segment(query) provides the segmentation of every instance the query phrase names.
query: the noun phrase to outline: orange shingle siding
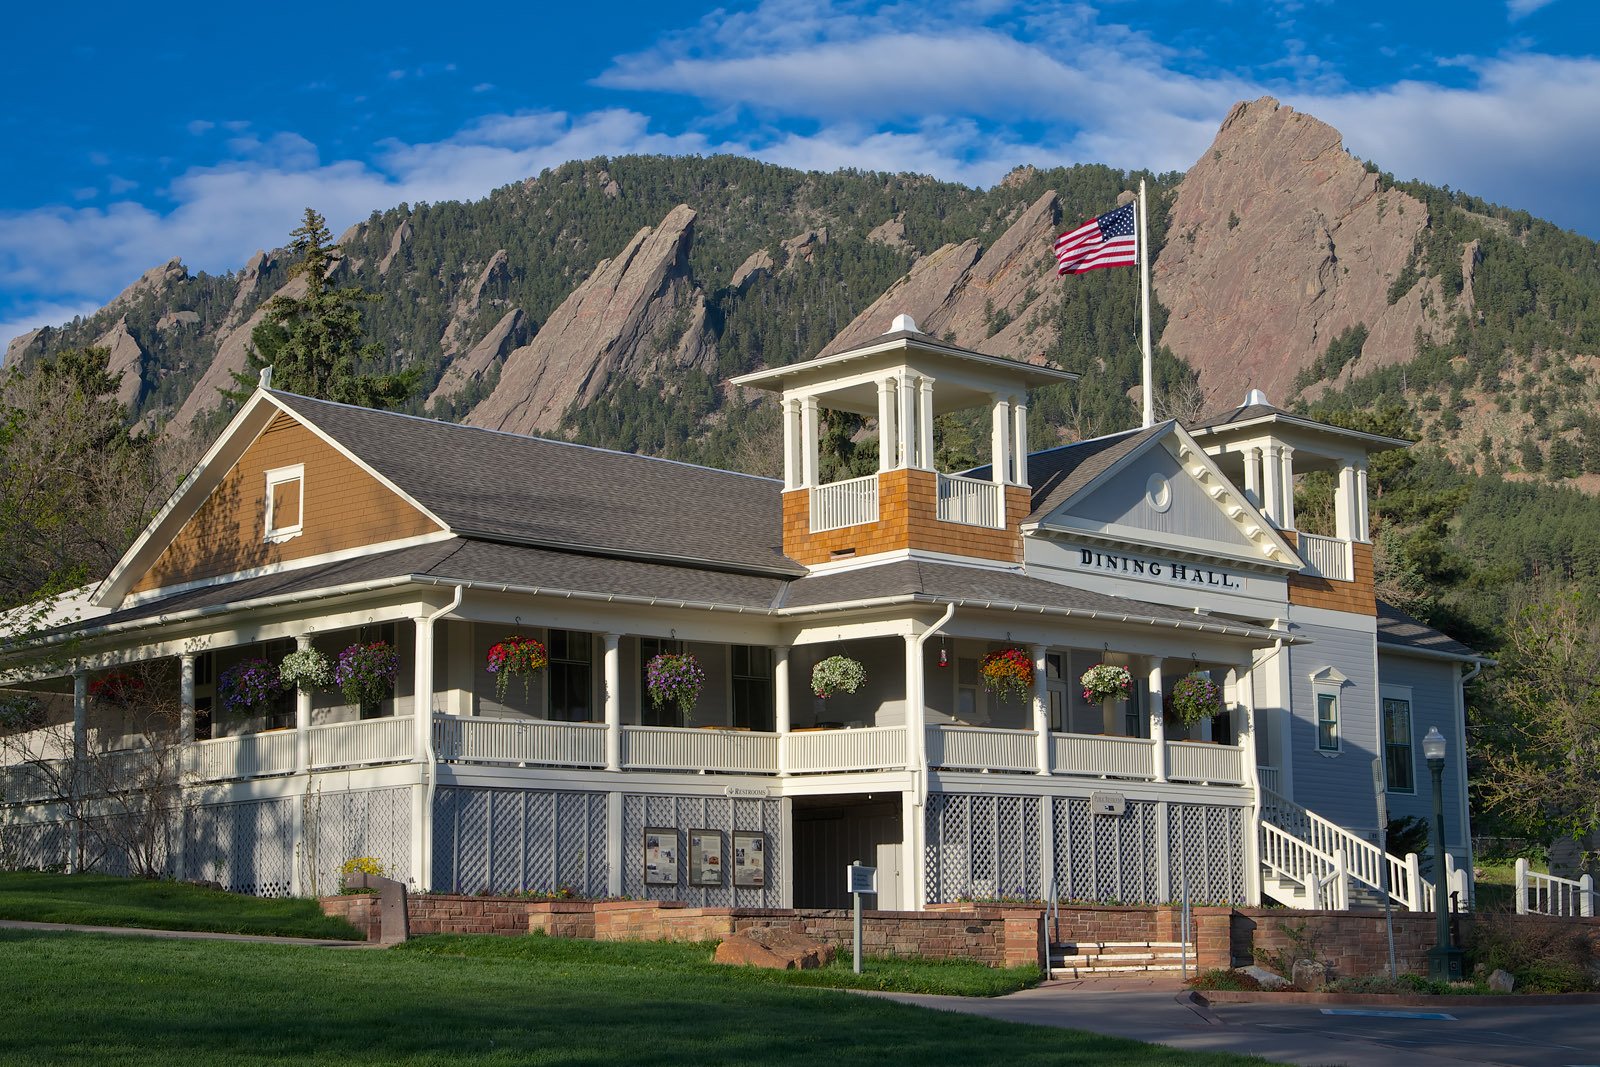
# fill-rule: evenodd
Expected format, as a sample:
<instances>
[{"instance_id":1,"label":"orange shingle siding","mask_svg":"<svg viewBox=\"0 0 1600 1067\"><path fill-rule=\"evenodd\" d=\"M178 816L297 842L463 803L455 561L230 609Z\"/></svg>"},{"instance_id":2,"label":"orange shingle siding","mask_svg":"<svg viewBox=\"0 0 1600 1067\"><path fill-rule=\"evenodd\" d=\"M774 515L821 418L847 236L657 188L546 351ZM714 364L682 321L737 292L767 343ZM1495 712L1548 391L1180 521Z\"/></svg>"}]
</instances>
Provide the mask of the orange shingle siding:
<instances>
[{"instance_id":1,"label":"orange shingle siding","mask_svg":"<svg viewBox=\"0 0 1600 1067\"><path fill-rule=\"evenodd\" d=\"M809 490L786 491L783 500L784 553L801 564L812 565L835 559L835 553L853 549L857 557L898 550L915 549L980 559L1019 563L1023 559L1019 525L1028 514L1030 497L1026 487L1006 487L1007 529L997 530L937 520L937 476L931 471L900 469L879 474L879 518L877 522L815 533L809 529Z\"/></svg>"},{"instance_id":2,"label":"orange shingle siding","mask_svg":"<svg viewBox=\"0 0 1600 1067\"><path fill-rule=\"evenodd\" d=\"M435 532L439 526L293 418L280 414L249 448L132 590L142 592L273 564ZM304 464L303 533L279 545L264 542L266 470Z\"/></svg>"},{"instance_id":3,"label":"orange shingle siding","mask_svg":"<svg viewBox=\"0 0 1600 1067\"><path fill-rule=\"evenodd\" d=\"M1352 546L1353 580L1349 582L1337 581L1301 574L1291 575L1287 581L1290 604L1375 616L1377 612L1374 585L1373 550L1371 543L1356 542ZM1292 546L1297 545L1296 531L1283 531L1283 536Z\"/></svg>"}]
</instances>

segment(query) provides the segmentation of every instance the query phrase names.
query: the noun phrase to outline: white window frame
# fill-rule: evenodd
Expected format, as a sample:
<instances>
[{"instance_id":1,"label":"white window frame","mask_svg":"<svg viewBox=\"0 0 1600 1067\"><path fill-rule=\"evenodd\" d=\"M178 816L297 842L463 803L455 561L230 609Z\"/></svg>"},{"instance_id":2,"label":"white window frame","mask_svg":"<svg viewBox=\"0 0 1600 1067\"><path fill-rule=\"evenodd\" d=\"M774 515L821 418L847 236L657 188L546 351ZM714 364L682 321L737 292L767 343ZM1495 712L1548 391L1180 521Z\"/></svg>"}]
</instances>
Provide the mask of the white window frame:
<instances>
[{"instance_id":1,"label":"white window frame","mask_svg":"<svg viewBox=\"0 0 1600 1067\"><path fill-rule=\"evenodd\" d=\"M1311 673L1312 703L1311 714L1314 740L1317 753L1330 759L1343 754L1342 706L1342 688L1349 683L1349 679L1335 667L1327 666ZM1325 695L1333 698L1333 720L1334 748L1325 747L1322 742L1322 699Z\"/></svg>"},{"instance_id":2,"label":"white window frame","mask_svg":"<svg viewBox=\"0 0 1600 1067\"><path fill-rule=\"evenodd\" d=\"M1399 795L1416 795L1418 774L1416 764L1416 707L1411 687L1384 685L1380 687L1379 712L1379 729L1385 779L1385 791ZM1412 783L1409 789L1397 788L1389 781L1387 752L1389 744L1385 704L1388 700L1404 700L1408 708L1408 744L1411 754Z\"/></svg>"},{"instance_id":3,"label":"white window frame","mask_svg":"<svg viewBox=\"0 0 1600 1067\"><path fill-rule=\"evenodd\" d=\"M265 526L264 541L268 543L282 543L303 534L305 517L304 464L296 464L291 466L276 468L266 471L265 506ZM277 528L274 524L274 491L276 487L294 481L298 488L298 521L291 526Z\"/></svg>"}]
</instances>

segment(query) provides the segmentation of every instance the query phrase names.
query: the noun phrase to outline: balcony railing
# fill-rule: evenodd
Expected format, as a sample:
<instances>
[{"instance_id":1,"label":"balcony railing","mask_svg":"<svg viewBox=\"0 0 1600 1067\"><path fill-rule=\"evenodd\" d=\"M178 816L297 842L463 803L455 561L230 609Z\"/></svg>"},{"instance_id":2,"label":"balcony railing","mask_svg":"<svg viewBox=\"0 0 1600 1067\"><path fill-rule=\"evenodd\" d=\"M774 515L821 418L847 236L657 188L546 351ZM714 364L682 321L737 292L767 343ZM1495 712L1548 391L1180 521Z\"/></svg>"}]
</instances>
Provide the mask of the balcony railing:
<instances>
[{"instance_id":1,"label":"balcony railing","mask_svg":"<svg viewBox=\"0 0 1600 1067\"><path fill-rule=\"evenodd\" d=\"M188 753L187 769L192 776L203 781L218 781L259 777L292 773L294 769L296 733L292 730L276 731L219 738L196 742Z\"/></svg>"},{"instance_id":2,"label":"balcony railing","mask_svg":"<svg viewBox=\"0 0 1600 1067\"><path fill-rule=\"evenodd\" d=\"M1154 779L1154 741L1147 739L1097 735L1063 734L1053 734L1052 770L1055 774L1145 780Z\"/></svg>"},{"instance_id":3,"label":"balcony railing","mask_svg":"<svg viewBox=\"0 0 1600 1067\"><path fill-rule=\"evenodd\" d=\"M903 768L906 763L905 730L903 725L860 729L803 731L782 735L779 742L787 746L787 767L792 773L801 774L885 770Z\"/></svg>"},{"instance_id":4,"label":"balcony railing","mask_svg":"<svg viewBox=\"0 0 1600 1067\"><path fill-rule=\"evenodd\" d=\"M349 721L313 727L308 730L311 769L320 769L407 761L413 757L415 746L412 718L408 716Z\"/></svg>"},{"instance_id":5,"label":"balcony railing","mask_svg":"<svg viewBox=\"0 0 1600 1067\"><path fill-rule=\"evenodd\" d=\"M939 520L997 529L1005 527L1005 508L1003 486L996 482L940 473L938 477L937 516Z\"/></svg>"},{"instance_id":6,"label":"balcony railing","mask_svg":"<svg viewBox=\"0 0 1600 1067\"><path fill-rule=\"evenodd\" d=\"M630 769L766 774L776 773L779 735L772 733L733 730L627 726L623 730L625 740L623 765Z\"/></svg>"},{"instance_id":7,"label":"balcony railing","mask_svg":"<svg viewBox=\"0 0 1600 1067\"><path fill-rule=\"evenodd\" d=\"M810 489L810 531L817 532L876 522L879 516L878 476L874 474L862 477L815 487Z\"/></svg>"},{"instance_id":8,"label":"balcony railing","mask_svg":"<svg viewBox=\"0 0 1600 1067\"><path fill-rule=\"evenodd\" d=\"M1205 742L1169 742L1168 747L1168 776L1171 781L1197 782L1215 785L1243 785L1245 780L1242 748Z\"/></svg>"},{"instance_id":9,"label":"balcony railing","mask_svg":"<svg viewBox=\"0 0 1600 1067\"><path fill-rule=\"evenodd\" d=\"M473 763L596 768L605 766L605 725L599 723L565 722L522 719L512 720L469 717L435 716L435 743L439 758L447 761Z\"/></svg>"},{"instance_id":10,"label":"balcony railing","mask_svg":"<svg viewBox=\"0 0 1600 1067\"><path fill-rule=\"evenodd\" d=\"M1297 536L1299 552L1306 564L1306 573L1332 580L1353 581L1351 542L1341 539L1300 532Z\"/></svg>"},{"instance_id":11,"label":"balcony railing","mask_svg":"<svg viewBox=\"0 0 1600 1067\"><path fill-rule=\"evenodd\" d=\"M1037 772L1038 768L1034 732L941 724L929 726L926 731L927 760L929 767L987 771Z\"/></svg>"}]
</instances>

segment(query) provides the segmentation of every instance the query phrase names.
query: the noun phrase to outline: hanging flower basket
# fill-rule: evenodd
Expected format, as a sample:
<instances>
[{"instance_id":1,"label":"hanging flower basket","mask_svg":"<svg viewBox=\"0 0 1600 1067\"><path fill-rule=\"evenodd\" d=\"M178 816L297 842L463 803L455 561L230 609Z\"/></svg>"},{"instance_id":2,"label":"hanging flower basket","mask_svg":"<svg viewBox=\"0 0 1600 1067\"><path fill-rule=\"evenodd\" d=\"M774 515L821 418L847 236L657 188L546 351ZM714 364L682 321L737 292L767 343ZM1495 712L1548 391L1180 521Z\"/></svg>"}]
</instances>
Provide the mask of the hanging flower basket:
<instances>
[{"instance_id":1,"label":"hanging flower basket","mask_svg":"<svg viewBox=\"0 0 1600 1067\"><path fill-rule=\"evenodd\" d=\"M1020 701L1026 699L1032 688L1034 668L1032 658L1022 648L1010 647L991 652L980 661L979 672L987 689L998 694L1002 700L1016 699Z\"/></svg>"},{"instance_id":2,"label":"hanging flower basket","mask_svg":"<svg viewBox=\"0 0 1600 1067\"><path fill-rule=\"evenodd\" d=\"M1080 678L1084 700L1093 703L1098 703L1108 699L1127 699L1131 690L1131 675L1125 667L1101 663L1089 668Z\"/></svg>"},{"instance_id":3,"label":"hanging flower basket","mask_svg":"<svg viewBox=\"0 0 1600 1067\"><path fill-rule=\"evenodd\" d=\"M840 653L815 663L812 673L811 686L817 697L826 699L840 692L854 693L864 684L866 676L864 667L859 661Z\"/></svg>"},{"instance_id":4,"label":"hanging flower basket","mask_svg":"<svg viewBox=\"0 0 1600 1067\"><path fill-rule=\"evenodd\" d=\"M269 713L272 705L285 690L278 667L263 658L251 658L238 663L220 675L217 686L218 696L224 708L232 713L250 716Z\"/></svg>"},{"instance_id":5,"label":"hanging flower basket","mask_svg":"<svg viewBox=\"0 0 1600 1067\"><path fill-rule=\"evenodd\" d=\"M122 707L127 707L144 689L143 682L138 678L123 672L111 672L89 683L88 690L89 697Z\"/></svg>"},{"instance_id":6,"label":"hanging flower basket","mask_svg":"<svg viewBox=\"0 0 1600 1067\"><path fill-rule=\"evenodd\" d=\"M660 653L647 663L646 674L647 688L654 706L658 708L669 703L676 704L682 713L685 723L692 721L692 713L705 682L705 675L694 656L686 653Z\"/></svg>"},{"instance_id":7,"label":"hanging flower basket","mask_svg":"<svg viewBox=\"0 0 1600 1067\"><path fill-rule=\"evenodd\" d=\"M297 689L306 693L311 693L329 688L333 683L333 665L326 655L314 648L307 647L290 653L279 663L279 676L284 687Z\"/></svg>"},{"instance_id":8,"label":"hanging flower basket","mask_svg":"<svg viewBox=\"0 0 1600 1067\"><path fill-rule=\"evenodd\" d=\"M398 653L385 640L365 644L359 643L350 645L341 652L333 672L333 681L349 703L357 705L365 711L388 697L398 673L399 665Z\"/></svg>"},{"instance_id":9,"label":"hanging flower basket","mask_svg":"<svg viewBox=\"0 0 1600 1067\"><path fill-rule=\"evenodd\" d=\"M515 635L495 644L488 650L486 661L486 671L495 676L497 699L503 703L511 678L521 678L525 698L530 695L532 677L549 664L546 646L538 640Z\"/></svg>"},{"instance_id":10,"label":"hanging flower basket","mask_svg":"<svg viewBox=\"0 0 1600 1067\"><path fill-rule=\"evenodd\" d=\"M1185 725L1191 725L1203 719L1213 717L1221 711L1221 688L1204 672L1194 671L1177 681L1173 686L1170 697L1170 708L1174 716Z\"/></svg>"}]
</instances>

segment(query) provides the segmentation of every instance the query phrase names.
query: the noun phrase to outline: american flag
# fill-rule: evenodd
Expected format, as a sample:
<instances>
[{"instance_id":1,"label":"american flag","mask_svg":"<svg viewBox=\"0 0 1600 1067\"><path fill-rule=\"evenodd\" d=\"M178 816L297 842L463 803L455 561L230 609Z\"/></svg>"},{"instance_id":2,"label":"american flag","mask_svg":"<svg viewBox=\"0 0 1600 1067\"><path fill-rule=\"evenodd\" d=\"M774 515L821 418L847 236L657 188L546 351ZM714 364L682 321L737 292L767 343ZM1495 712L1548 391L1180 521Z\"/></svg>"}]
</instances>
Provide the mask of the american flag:
<instances>
[{"instance_id":1,"label":"american flag","mask_svg":"<svg viewBox=\"0 0 1600 1067\"><path fill-rule=\"evenodd\" d=\"M1096 269L1137 264L1137 243L1135 228L1134 204L1130 203L1089 221L1058 238L1053 248L1058 264L1058 274L1081 273Z\"/></svg>"}]
</instances>

